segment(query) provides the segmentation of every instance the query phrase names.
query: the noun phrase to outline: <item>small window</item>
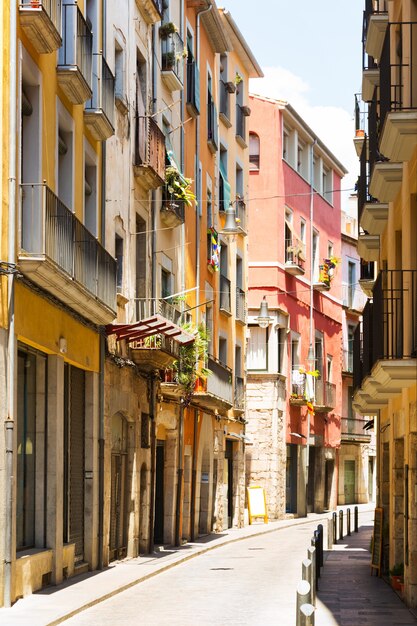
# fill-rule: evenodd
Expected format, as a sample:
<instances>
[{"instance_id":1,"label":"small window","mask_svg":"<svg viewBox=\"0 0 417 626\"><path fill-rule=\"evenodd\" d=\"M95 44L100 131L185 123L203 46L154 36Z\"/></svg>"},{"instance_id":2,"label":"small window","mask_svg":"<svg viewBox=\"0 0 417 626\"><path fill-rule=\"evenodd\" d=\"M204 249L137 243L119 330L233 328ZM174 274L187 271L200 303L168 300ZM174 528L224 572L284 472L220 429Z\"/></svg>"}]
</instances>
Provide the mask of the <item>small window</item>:
<instances>
[{"instance_id":1,"label":"small window","mask_svg":"<svg viewBox=\"0 0 417 626\"><path fill-rule=\"evenodd\" d=\"M115 239L115 254L117 266L116 264L117 293L122 293L123 287L123 238L116 234Z\"/></svg>"},{"instance_id":2,"label":"small window","mask_svg":"<svg viewBox=\"0 0 417 626\"><path fill-rule=\"evenodd\" d=\"M161 271L161 296L162 298L166 298L170 296L171 294L171 273L168 271L162 268Z\"/></svg>"},{"instance_id":3,"label":"small window","mask_svg":"<svg viewBox=\"0 0 417 626\"><path fill-rule=\"evenodd\" d=\"M260 140L258 135L254 133L250 132L249 135L249 155L250 171L256 171L260 169Z\"/></svg>"},{"instance_id":4,"label":"small window","mask_svg":"<svg viewBox=\"0 0 417 626\"><path fill-rule=\"evenodd\" d=\"M283 137L283 159L287 161L289 160L289 137L287 132L284 132Z\"/></svg>"},{"instance_id":5,"label":"small window","mask_svg":"<svg viewBox=\"0 0 417 626\"><path fill-rule=\"evenodd\" d=\"M306 242L306 221L303 219L301 219L300 226L300 238L302 243L305 244Z\"/></svg>"},{"instance_id":6,"label":"small window","mask_svg":"<svg viewBox=\"0 0 417 626\"><path fill-rule=\"evenodd\" d=\"M225 338L219 337L219 358L220 362L226 365L227 365L227 339Z\"/></svg>"}]
</instances>

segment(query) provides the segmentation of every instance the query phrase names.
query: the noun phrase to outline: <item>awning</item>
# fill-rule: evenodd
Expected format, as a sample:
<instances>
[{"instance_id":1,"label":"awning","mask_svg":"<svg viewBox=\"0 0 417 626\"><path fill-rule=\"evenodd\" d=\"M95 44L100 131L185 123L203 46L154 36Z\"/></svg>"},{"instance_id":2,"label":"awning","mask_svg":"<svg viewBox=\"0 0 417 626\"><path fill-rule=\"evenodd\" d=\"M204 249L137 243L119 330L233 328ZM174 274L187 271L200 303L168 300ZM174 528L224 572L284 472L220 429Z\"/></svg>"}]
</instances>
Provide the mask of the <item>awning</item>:
<instances>
[{"instance_id":1,"label":"awning","mask_svg":"<svg viewBox=\"0 0 417 626\"><path fill-rule=\"evenodd\" d=\"M219 171L223 184L223 196L224 206L226 210L229 206L231 201L231 186L227 179L227 174L221 159L219 161Z\"/></svg>"},{"instance_id":2,"label":"awning","mask_svg":"<svg viewBox=\"0 0 417 626\"><path fill-rule=\"evenodd\" d=\"M184 330L179 326L159 314L155 315L140 321L129 324L111 324L106 326L106 331L107 335L116 334L118 340L124 340L128 343L140 340L158 334L162 334L184 345L194 342L194 336Z\"/></svg>"}]
</instances>

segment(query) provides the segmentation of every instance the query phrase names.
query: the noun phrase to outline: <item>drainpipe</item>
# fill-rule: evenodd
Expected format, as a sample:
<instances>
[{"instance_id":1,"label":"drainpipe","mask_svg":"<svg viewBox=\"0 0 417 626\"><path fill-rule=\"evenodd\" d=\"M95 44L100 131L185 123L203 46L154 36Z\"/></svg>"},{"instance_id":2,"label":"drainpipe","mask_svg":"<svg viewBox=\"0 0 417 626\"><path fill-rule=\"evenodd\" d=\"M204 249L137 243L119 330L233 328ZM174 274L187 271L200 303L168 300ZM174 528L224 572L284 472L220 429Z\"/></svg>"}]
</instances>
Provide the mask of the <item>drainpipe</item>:
<instances>
[{"instance_id":1,"label":"drainpipe","mask_svg":"<svg viewBox=\"0 0 417 626\"><path fill-rule=\"evenodd\" d=\"M99 484L98 539L99 560L98 567L101 571L104 567L104 481L104 451L105 447L104 428L104 380L105 358L105 339L104 335L100 334L99 359L100 359L99 382L99 467Z\"/></svg>"},{"instance_id":2,"label":"drainpipe","mask_svg":"<svg viewBox=\"0 0 417 626\"><path fill-rule=\"evenodd\" d=\"M184 427L183 429L184 421L184 405L181 401L179 408L178 445L178 460L177 479L176 502L175 529L175 546L181 546L181 501L183 477L183 449Z\"/></svg>"},{"instance_id":3,"label":"drainpipe","mask_svg":"<svg viewBox=\"0 0 417 626\"><path fill-rule=\"evenodd\" d=\"M198 410L194 408L194 417L193 440L192 467L191 494L190 527L191 525L190 534L190 538L193 543L195 540L195 524L196 514L195 510L196 498L196 490L197 468L197 439L198 417Z\"/></svg>"},{"instance_id":4,"label":"drainpipe","mask_svg":"<svg viewBox=\"0 0 417 626\"><path fill-rule=\"evenodd\" d=\"M149 531L148 552L151 553L154 551L154 531L155 509L155 486L156 464L156 426L155 403L155 374L152 373L149 381L150 387L150 416L151 438L151 499L150 514Z\"/></svg>"},{"instance_id":5,"label":"drainpipe","mask_svg":"<svg viewBox=\"0 0 417 626\"><path fill-rule=\"evenodd\" d=\"M5 550L4 573L4 605L7 609L11 606L12 594L12 562L13 528L14 458L14 450L15 380L15 347L14 288L14 274L10 273L8 277L8 317L7 380L7 387L6 391L8 412L5 424L5 451L6 455L5 480L6 499L5 522ZM8 189L9 193L8 228L8 262L14 266L16 259L15 239L16 233L16 105L17 85L16 76L17 66L16 3L12 1L9 5L10 14L9 79L9 181Z\"/></svg>"}]
</instances>

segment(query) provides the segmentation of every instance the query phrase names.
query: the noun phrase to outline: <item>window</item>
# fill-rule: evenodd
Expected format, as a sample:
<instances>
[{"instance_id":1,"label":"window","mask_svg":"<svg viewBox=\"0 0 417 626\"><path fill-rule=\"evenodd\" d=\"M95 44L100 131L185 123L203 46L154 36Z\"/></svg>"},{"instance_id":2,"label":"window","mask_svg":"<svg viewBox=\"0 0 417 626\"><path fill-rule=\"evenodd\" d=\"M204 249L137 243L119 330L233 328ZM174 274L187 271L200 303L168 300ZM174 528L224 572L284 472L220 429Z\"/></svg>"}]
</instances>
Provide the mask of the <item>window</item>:
<instances>
[{"instance_id":1,"label":"window","mask_svg":"<svg viewBox=\"0 0 417 626\"><path fill-rule=\"evenodd\" d=\"M332 380L332 362L333 358L331 355L327 355L327 365L326 378L327 382L331 382Z\"/></svg>"},{"instance_id":2,"label":"window","mask_svg":"<svg viewBox=\"0 0 417 626\"><path fill-rule=\"evenodd\" d=\"M258 135L250 131L249 136L249 157L250 171L256 171L260 169L260 140Z\"/></svg>"},{"instance_id":3,"label":"window","mask_svg":"<svg viewBox=\"0 0 417 626\"><path fill-rule=\"evenodd\" d=\"M225 211L229 206L231 199L231 187L227 177L227 150L222 144L220 147L219 172L219 211Z\"/></svg>"},{"instance_id":4,"label":"window","mask_svg":"<svg viewBox=\"0 0 417 626\"><path fill-rule=\"evenodd\" d=\"M146 275L147 263L146 247L147 248L146 222L137 214L136 217L136 229L135 238L136 242L135 255L135 264L136 286L135 292L136 298L136 319L140 320L147 316L144 309L145 305L147 279Z\"/></svg>"},{"instance_id":5,"label":"window","mask_svg":"<svg viewBox=\"0 0 417 626\"><path fill-rule=\"evenodd\" d=\"M317 231L313 231L313 248L312 252L313 274L313 280L316 281L318 280L319 270L319 235Z\"/></svg>"},{"instance_id":6,"label":"window","mask_svg":"<svg viewBox=\"0 0 417 626\"><path fill-rule=\"evenodd\" d=\"M329 241L328 243L327 252L327 258L331 259L334 255L334 248L333 243Z\"/></svg>"},{"instance_id":7,"label":"window","mask_svg":"<svg viewBox=\"0 0 417 626\"><path fill-rule=\"evenodd\" d=\"M213 355L213 342L214 330L213 313L213 309L212 304L206 306L206 327L208 339L207 346L207 351L209 355Z\"/></svg>"},{"instance_id":8,"label":"window","mask_svg":"<svg viewBox=\"0 0 417 626\"><path fill-rule=\"evenodd\" d=\"M283 136L283 159L287 161L289 160L289 137L288 132L284 131Z\"/></svg>"},{"instance_id":9,"label":"window","mask_svg":"<svg viewBox=\"0 0 417 626\"><path fill-rule=\"evenodd\" d=\"M325 199L332 205L333 198L332 171L327 168L323 166L322 181L322 193Z\"/></svg>"},{"instance_id":10,"label":"window","mask_svg":"<svg viewBox=\"0 0 417 626\"><path fill-rule=\"evenodd\" d=\"M227 339L222 337L219 337L219 361L225 365L227 365Z\"/></svg>"},{"instance_id":11,"label":"window","mask_svg":"<svg viewBox=\"0 0 417 626\"><path fill-rule=\"evenodd\" d=\"M353 308L354 304L354 298L356 287L356 263L349 261L348 264L348 304L349 308Z\"/></svg>"},{"instance_id":12,"label":"window","mask_svg":"<svg viewBox=\"0 0 417 626\"><path fill-rule=\"evenodd\" d=\"M277 366L277 370L279 373L283 373L284 366L284 362L286 343L286 330L283 328L277 328L277 353L278 359Z\"/></svg>"},{"instance_id":13,"label":"window","mask_svg":"<svg viewBox=\"0 0 417 626\"><path fill-rule=\"evenodd\" d=\"M220 101L220 108L219 110L221 115L228 119L229 119L230 115L230 107L229 102L230 98L229 93L230 87L230 83L228 83L228 72L227 63L228 59L226 54L220 54Z\"/></svg>"},{"instance_id":14,"label":"window","mask_svg":"<svg viewBox=\"0 0 417 626\"><path fill-rule=\"evenodd\" d=\"M348 342L347 357L346 361L345 366L346 371L352 372L353 370L353 353L354 339L355 327L352 325L348 325Z\"/></svg>"},{"instance_id":15,"label":"window","mask_svg":"<svg viewBox=\"0 0 417 626\"><path fill-rule=\"evenodd\" d=\"M171 282L172 276L170 272L163 268L161 268L161 296L162 298L166 298L171 295L172 292L171 287Z\"/></svg>"},{"instance_id":16,"label":"window","mask_svg":"<svg viewBox=\"0 0 417 626\"><path fill-rule=\"evenodd\" d=\"M73 169L74 161L74 144L73 121L69 114L59 101L57 110L58 124L57 151L57 194L59 198L70 210L74 211L73 192L74 173Z\"/></svg>"},{"instance_id":17,"label":"window","mask_svg":"<svg viewBox=\"0 0 417 626\"><path fill-rule=\"evenodd\" d=\"M123 238L116 234L115 239L115 250L116 264L117 262L116 269L116 285L118 293L122 293L123 289Z\"/></svg>"},{"instance_id":18,"label":"window","mask_svg":"<svg viewBox=\"0 0 417 626\"><path fill-rule=\"evenodd\" d=\"M115 41L115 100L117 105L127 111L127 103L125 83L125 66L124 51L121 45L118 41Z\"/></svg>"},{"instance_id":19,"label":"window","mask_svg":"<svg viewBox=\"0 0 417 626\"><path fill-rule=\"evenodd\" d=\"M306 242L306 221L302 218L301 217L300 228L300 239L303 244L307 243Z\"/></svg>"},{"instance_id":20,"label":"window","mask_svg":"<svg viewBox=\"0 0 417 626\"><path fill-rule=\"evenodd\" d=\"M268 354L267 349L268 329L261 328L252 324L249 328L249 337L247 353L247 369L255 371L266 371L268 367Z\"/></svg>"},{"instance_id":21,"label":"window","mask_svg":"<svg viewBox=\"0 0 417 626\"><path fill-rule=\"evenodd\" d=\"M320 193L322 193L321 184L322 184L321 175L321 166L322 162L320 158L315 156L313 156L313 185L314 189Z\"/></svg>"},{"instance_id":22,"label":"window","mask_svg":"<svg viewBox=\"0 0 417 626\"><path fill-rule=\"evenodd\" d=\"M84 191L84 222L87 229L97 238L98 233L97 223L98 217L97 179L97 168L95 158L90 150L85 150L85 168Z\"/></svg>"},{"instance_id":23,"label":"window","mask_svg":"<svg viewBox=\"0 0 417 626\"><path fill-rule=\"evenodd\" d=\"M300 347L300 338L297 336L293 336L291 340L291 366L292 370L298 369L300 365L300 359L299 355Z\"/></svg>"}]
</instances>

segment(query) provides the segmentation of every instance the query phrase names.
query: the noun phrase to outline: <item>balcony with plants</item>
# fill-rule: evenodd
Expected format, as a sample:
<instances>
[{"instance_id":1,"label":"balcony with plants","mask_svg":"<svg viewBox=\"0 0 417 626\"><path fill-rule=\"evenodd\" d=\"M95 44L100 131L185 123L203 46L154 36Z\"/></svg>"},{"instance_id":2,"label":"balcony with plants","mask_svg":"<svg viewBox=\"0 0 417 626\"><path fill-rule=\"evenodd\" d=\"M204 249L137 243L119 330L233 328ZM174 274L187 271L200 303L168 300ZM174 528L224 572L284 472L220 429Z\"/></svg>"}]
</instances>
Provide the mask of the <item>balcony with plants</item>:
<instances>
[{"instance_id":1,"label":"balcony with plants","mask_svg":"<svg viewBox=\"0 0 417 626\"><path fill-rule=\"evenodd\" d=\"M19 266L21 273L33 282L65 303L70 303L71 307L86 318L97 324L107 324L116 317L116 261L45 183L37 184L21 184L20 240L18 250Z\"/></svg>"},{"instance_id":2,"label":"balcony with plants","mask_svg":"<svg viewBox=\"0 0 417 626\"><path fill-rule=\"evenodd\" d=\"M136 115L135 126L134 163L134 174L140 181L147 190L155 189L161 186L165 182L166 158L166 147L164 134L156 122L152 117L143 115Z\"/></svg>"},{"instance_id":3,"label":"balcony with plants","mask_svg":"<svg viewBox=\"0 0 417 626\"><path fill-rule=\"evenodd\" d=\"M184 71L184 63L187 56L187 51L184 47L184 44L178 32L177 26L171 22L166 22L160 26L159 31L161 42L161 76L167 88L172 92L182 90L184 81L183 77Z\"/></svg>"},{"instance_id":4,"label":"balcony with plants","mask_svg":"<svg viewBox=\"0 0 417 626\"><path fill-rule=\"evenodd\" d=\"M337 266L341 260L335 257L329 258L324 258L322 263L319 267L319 271L318 280L313 284L313 288L317 291L329 291L331 287L331 283L334 275L334 271Z\"/></svg>"},{"instance_id":5,"label":"balcony with plants","mask_svg":"<svg viewBox=\"0 0 417 626\"><path fill-rule=\"evenodd\" d=\"M174 227L184 223L185 219L185 206L192 206L196 198L192 190L192 180L184 177L175 166L171 165L166 168L165 175L165 183L163 187L162 205L160 211L161 219L166 226L170 227Z\"/></svg>"},{"instance_id":6,"label":"balcony with plants","mask_svg":"<svg viewBox=\"0 0 417 626\"><path fill-rule=\"evenodd\" d=\"M314 410L317 412L327 412L332 410L336 405L336 387L335 383L331 383L320 378L315 379L315 389Z\"/></svg>"},{"instance_id":7,"label":"balcony with plants","mask_svg":"<svg viewBox=\"0 0 417 626\"><path fill-rule=\"evenodd\" d=\"M92 97L92 49L93 35L84 17L76 4L62 6L62 44L58 54L57 76L59 85L72 104L82 104Z\"/></svg>"},{"instance_id":8,"label":"balcony with plants","mask_svg":"<svg viewBox=\"0 0 417 626\"><path fill-rule=\"evenodd\" d=\"M233 81L228 81L220 80L219 85L219 117L225 126L229 129L232 125L230 112L230 94L236 92L236 87Z\"/></svg>"},{"instance_id":9,"label":"balcony with plants","mask_svg":"<svg viewBox=\"0 0 417 626\"><path fill-rule=\"evenodd\" d=\"M96 52L93 56L93 69L92 74L93 78L92 87L93 92L91 99L86 102L84 112L84 122L87 127L96 141L102 141L107 139L114 134L114 118L115 96L115 79L102 54Z\"/></svg>"},{"instance_id":10,"label":"balcony with plants","mask_svg":"<svg viewBox=\"0 0 417 626\"><path fill-rule=\"evenodd\" d=\"M248 106L244 106L236 102L236 139L240 146L244 149L248 147L246 139L246 119L250 114L250 110Z\"/></svg>"},{"instance_id":11,"label":"balcony with plants","mask_svg":"<svg viewBox=\"0 0 417 626\"><path fill-rule=\"evenodd\" d=\"M358 157L360 157L362 152L365 136L367 133L367 105L362 101L361 94L355 94L355 102L354 106L355 116L355 131L354 144L356 152Z\"/></svg>"},{"instance_id":12,"label":"balcony with plants","mask_svg":"<svg viewBox=\"0 0 417 626\"><path fill-rule=\"evenodd\" d=\"M285 240L285 271L294 276L300 275L304 275L305 271L305 246L303 242L294 237Z\"/></svg>"},{"instance_id":13,"label":"balcony with plants","mask_svg":"<svg viewBox=\"0 0 417 626\"><path fill-rule=\"evenodd\" d=\"M60 48L62 43L61 34L61 3L57 0L20 0L19 7L19 22L25 34L38 53L43 54L54 52Z\"/></svg>"}]
</instances>

